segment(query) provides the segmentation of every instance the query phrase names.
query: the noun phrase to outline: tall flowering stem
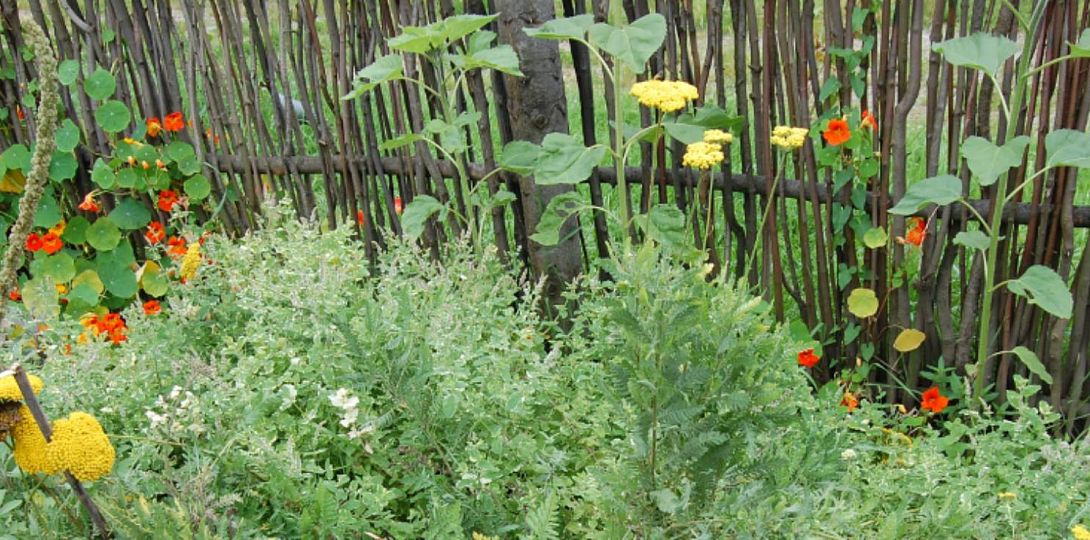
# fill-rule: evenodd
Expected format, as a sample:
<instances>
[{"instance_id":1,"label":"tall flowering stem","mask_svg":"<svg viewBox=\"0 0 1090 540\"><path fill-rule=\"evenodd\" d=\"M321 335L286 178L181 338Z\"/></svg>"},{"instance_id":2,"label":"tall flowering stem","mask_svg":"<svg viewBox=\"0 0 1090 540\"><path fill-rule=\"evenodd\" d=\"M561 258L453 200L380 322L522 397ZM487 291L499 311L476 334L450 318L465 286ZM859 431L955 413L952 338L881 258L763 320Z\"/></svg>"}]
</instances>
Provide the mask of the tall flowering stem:
<instances>
[{"instance_id":1,"label":"tall flowering stem","mask_svg":"<svg viewBox=\"0 0 1090 540\"><path fill-rule=\"evenodd\" d=\"M11 229L8 240L8 247L0 264L0 289L6 293L15 285L16 273L21 264L27 238L33 225L34 217L43 193L48 175L51 158L56 146L54 137L58 123L57 59L47 37L41 28L34 21L26 20L22 22L25 40L33 49L38 66L38 83L41 96L37 114L37 139L16 220ZM0 323L5 315L6 303L0 303Z\"/></svg>"}]
</instances>

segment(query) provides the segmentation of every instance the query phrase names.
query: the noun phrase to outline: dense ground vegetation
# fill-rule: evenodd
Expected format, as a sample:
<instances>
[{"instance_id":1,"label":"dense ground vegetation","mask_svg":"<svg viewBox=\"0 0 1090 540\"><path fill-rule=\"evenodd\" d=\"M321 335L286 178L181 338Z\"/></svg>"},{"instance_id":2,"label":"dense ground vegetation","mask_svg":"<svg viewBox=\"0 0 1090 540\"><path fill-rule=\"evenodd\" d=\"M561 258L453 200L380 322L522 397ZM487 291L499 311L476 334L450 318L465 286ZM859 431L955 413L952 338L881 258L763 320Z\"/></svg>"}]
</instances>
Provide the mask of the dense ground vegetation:
<instances>
[{"instance_id":1,"label":"dense ground vegetation","mask_svg":"<svg viewBox=\"0 0 1090 540\"><path fill-rule=\"evenodd\" d=\"M128 309L129 339L121 348L94 342L67 356L63 344L82 329L74 322L58 325L41 336L51 360L33 370L47 382L40 399L52 407L95 411L119 450L115 472L90 488L107 518L123 538L188 537L464 538L476 533L494 538L744 537L1055 537L1087 519L1090 464L1085 441L1056 442L1046 434L1055 413L1026 404L1037 388L1026 385L1011 396L1014 414L933 415L869 402L849 412L835 383L814 391L795 357L799 345L770 321L766 305L649 246L618 260L616 285L584 280L570 294L579 301L568 331L535 316L533 284L489 255L480 261L466 248L453 247L442 267L412 246L394 248L373 271L347 235L276 217L268 227L235 243L216 238L206 243L210 263L155 316ZM7 451L0 451L0 516L5 538L84 535L70 496L53 481L17 472ZM648 445L648 418L655 413L663 432L654 451Z\"/></svg>"}]
</instances>

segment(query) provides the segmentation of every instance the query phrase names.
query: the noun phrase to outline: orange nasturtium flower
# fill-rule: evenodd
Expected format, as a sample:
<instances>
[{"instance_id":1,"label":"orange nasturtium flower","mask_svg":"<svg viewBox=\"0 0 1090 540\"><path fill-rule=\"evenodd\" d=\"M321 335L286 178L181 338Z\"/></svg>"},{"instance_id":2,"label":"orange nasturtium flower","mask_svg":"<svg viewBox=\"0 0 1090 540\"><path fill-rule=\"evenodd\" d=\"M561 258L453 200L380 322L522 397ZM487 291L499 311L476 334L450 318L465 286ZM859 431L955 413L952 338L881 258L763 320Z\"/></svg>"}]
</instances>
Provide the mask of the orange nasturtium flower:
<instances>
[{"instance_id":1,"label":"orange nasturtium flower","mask_svg":"<svg viewBox=\"0 0 1090 540\"><path fill-rule=\"evenodd\" d=\"M826 129L823 133L823 137L827 143L833 146L838 146L850 140L851 136L851 132L847 121L843 119L831 119Z\"/></svg>"},{"instance_id":2,"label":"orange nasturtium flower","mask_svg":"<svg viewBox=\"0 0 1090 540\"><path fill-rule=\"evenodd\" d=\"M401 197L394 197L394 210L397 215L401 215L403 212L403 205Z\"/></svg>"},{"instance_id":3,"label":"orange nasturtium flower","mask_svg":"<svg viewBox=\"0 0 1090 540\"><path fill-rule=\"evenodd\" d=\"M797 360L799 365L808 368L812 368L820 361L820 357L815 354L814 349L810 348L799 352Z\"/></svg>"},{"instance_id":4,"label":"orange nasturtium flower","mask_svg":"<svg viewBox=\"0 0 1090 540\"><path fill-rule=\"evenodd\" d=\"M22 298L19 289L16 287L9 292L8 296L11 300L16 302L21 301Z\"/></svg>"},{"instance_id":5,"label":"orange nasturtium flower","mask_svg":"<svg viewBox=\"0 0 1090 540\"><path fill-rule=\"evenodd\" d=\"M164 212L171 212L176 204L178 203L178 196L176 192L172 190L162 190L159 194L157 204L158 208Z\"/></svg>"},{"instance_id":6,"label":"orange nasturtium flower","mask_svg":"<svg viewBox=\"0 0 1090 540\"><path fill-rule=\"evenodd\" d=\"M16 105L15 112L16 112L16 116L19 121L25 121L26 117L26 114L24 110L21 105Z\"/></svg>"},{"instance_id":7,"label":"orange nasturtium flower","mask_svg":"<svg viewBox=\"0 0 1090 540\"><path fill-rule=\"evenodd\" d=\"M949 402L948 397L942 396L937 386L933 386L922 394L921 405L921 409L929 410L934 413L941 413L947 406Z\"/></svg>"},{"instance_id":8,"label":"orange nasturtium flower","mask_svg":"<svg viewBox=\"0 0 1090 540\"><path fill-rule=\"evenodd\" d=\"M187 244L184 238L172 236L168 240L168 254L173 257L180 257L185 255L188 249Z\"/></svg>"},{"instance_id":9,"label":"orange nasturtium flower","mask_svg":"<svg viewBox=\"0 0 1090 540\"><path fill-rule=\"evenodd\" d=\"M161 305L159 301L154 299L151 299L143 303L143 310L145 315L149 316L158 315L161 311Z\"/></svg>"},{"instance_id":10,"label":"orange nasturtium flower","mask_svg":"<svg viewBox=\"0 0 1090 540\"><path fill-rule=\"evenodd\" d=\"M48 232L53 234L57 236L62 236L66 228L67 224L64 220L62 220L52 227L48 229Z\"/></svg>"},{"instance_id":11,"label":"orange nasturtium flower","mask_svg":"<svg viewBox=\"0 0 1090 540\"><path fill-rule=\"evenodd\" d=\"M41 238L42 245L41 249L45 251L47 254L51 255L63 248L63 242L59 236L53 232L49 232Z\"/></svg>"},{"instance_id":12,"label":"orange nasturtium flower","mask_svg":"<svg viewBox=\"0 0 1090 540\"><path fill-rule=\"evenodd\" d=\"M101 211L101 207L97 202L94 197L94 192L87 194L79 205L78 208L81 210L93 213L97 213Z\"/></svg>"},{"instance_id":13,"label":"orange nasturtium flower","mask_svg":"<svg viewBox=\"0 0 1090 540\"><path fill-rule=\"evenodd\" d=\"M357 210L356 213L356 221L360 226L364 226L366 223L366 218L364 212L361 210Z\"/></svg>"},{"instance_id":14,"label":"orange nasturtium flower","mask_svg":"<svg viewBox=\"0 0 1090 540\"><path fill-rule=\"evenodd\" d=\"M148 136L153 138L157 137L161 131L163 126L158 117L150 117L146 119L146 131Z\"/></svg>"},{"instance_id":15,"label":"orange nasturtium flower","mask_svg":"<svg viewBox=\"0 0 1090 540\"><path fill-rule=\"evenodd\" d=\"M165 237L165 228L161 222L153 221L148 224L145 234L145 237L151 245L155 245L161 242Z\"/></svg>"},{"instance_id":16,"label":"orange nasturtium flower","mask_svg":"<svg viewBox=\"0 0 1090 540\"><path fill-rule=\"evenodd\" d=\"M913 217L909 222L912 228L907 231L905 238L898 238L899 241L904 244L910 244L920 248L926 237L927 231L927 222L921 218L917 217Z\"/></svg>"},{"instance_id":17,"label":"orange nasturtium flower","mask_svg":"<svg viewBox=\"0 0 1090 540\"><path fill-rule=\"evenodd\" d=\"M181 112L174 112L167 115L164 119L163 128L170 132L177 132L184 129L184 118Z\"/></svg>"},{"instance_id":18,"label":"orange nasturtium flower","mask_svg":"<svg viewBox=\"0 0 1090 540\"><path fill-rule=\"evenodd\" d=\"M853 393L849 392L845 392L840 403L847 408L848 412L851 412L858 407L859 403L857 397Z\"/></svg>"},{"instance_id":19,"label":"orange nasturtium flower","mask_svg":"<svg viewBox=\"0 0 1090 540\"><path fill-rule=\"evenodd\" d=\"M878 126L876 120L872 114L868 111L862 111L861 124L863 126L869 126L873 131L877 132Z\"/></svg>"},{"instance_id":20,"label":"orange nasturtium flower","mask_svg":"<svg viewBox=\"0 0 1090 540\"><path fill-rule=\"evenodd\" d=\"M43 245L42 239L40 235L33 232L28 235L25 244L26 249L31 252L36 252L42 249Z\"/></svg>"}]
</instances>

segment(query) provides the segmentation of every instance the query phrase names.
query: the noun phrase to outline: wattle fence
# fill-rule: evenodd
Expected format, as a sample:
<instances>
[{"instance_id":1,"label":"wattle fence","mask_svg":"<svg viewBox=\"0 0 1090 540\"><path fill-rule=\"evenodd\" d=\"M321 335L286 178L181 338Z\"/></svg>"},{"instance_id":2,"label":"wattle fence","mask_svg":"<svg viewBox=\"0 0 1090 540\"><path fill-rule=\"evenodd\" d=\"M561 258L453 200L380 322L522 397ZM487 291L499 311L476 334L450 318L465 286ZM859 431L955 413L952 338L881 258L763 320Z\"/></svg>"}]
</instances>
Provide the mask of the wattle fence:
<instances>
[{"instance_id":1,"label":"wattle fence","mask_svg":"<svg viewBox=\"0 0 1090 540\"><path fill-rule=\"evenodd\" d=\"M1020 40L1019 17L1000 0L877 1L747 0L712 1L670 0L653 3L668 23L666 42L645 76L691 81L706 101L746 120L710 193L700 193L696 175L680 166L681 143L643 144L640 161L625 169L640 212L661 201L688 207L717 200L713 246L721 270L741 277L756 258L758 271L747 274L781 319L794 316L815 332L832 362L817 371L821 379L860 358L875 365L868 378L885 386L890 403L901 400L940 364L962 370L973 361L983 276L980 257L952 240L973 217L967 208L952 206L929 213L932 230L918 252L897 243L857 251L857 232L843 224L858 217L897 236L906 236L905 218L887 213L913 181L946 173L970 180L958 146L970 134L1001 140L1025 133L1042 145L1046 134L1059 127L1085 131L1090 110L1090 58L1053 64L1090 25L1090 4L1072 0L1050 0L1031 55L1036 71L1023 109L997 115L996 92L1011 92L1013 63L1008 61L995 81L944 62L928 44L984 31ZM73 208L96 187L91 175L95 159L112 154L112 137L98 128L92 116L99 103L80 89L86 76L102 67L117 77L116 99L128 104L138 122L180 110L190 121L182 135L193 144L213 191L202 215L216 214L224 231L237 235L257 225L265 198L290 199L300 216L319 215L328 227L353 226L371 256L402 230L394 204L424 194L465 204L453 167L420 144L382 151L382 142L422 129L439 106L405 83L346 102L356 72L390 51L385 41L406 26L423 25L454 13L451 1L335 0L29 0L0 6L0 104L8 113L0 123L0 149L31 142L32 116L17 122L17 109L33 106L34 66L22 56L18 19L32 16L53 38L59 57L81 67L64 91L63 106L80 133L73 176L56 185L62 208ZM1032 180L1030 199L1017 193L1005 216L999 281L1018 275L1030 265L1049 265L1071 284L1076 306L1071 320L1058 320L1015 295L998 291L990 327L1004 350L1025 343L1037 353L1053 377L1045 397L1066 415L1066 430L1079 429L1086 414L1090 341L1090 235L1090 212L1075 169L1059 168ZM839 186L808 151L779 161L769 139L776 125L807 126L834 110L871 111L877 120L876 151L880 161L862 204L852 205L850 186ZM468 77L456 107L484 111L476 127L469 175L480 180L504 144L525 133L518 85L533 84L487 71ZM525 0L490 3L503 14L491 28L520 54L530 45L518 29L559 16L592 13L599 21L624 15L630 21L649 12L650 1L562 1L563 13L554 14L554 1ZM587 143L610 137L595 109L615 107L607 84L581 45L569 43L570 64L555 63L577 110L561 95L558 102ZM490 241L506 252L530 259L535 211L524 196L508 207L493 209ZM593 259L606 256L610 239L605 220L596 215L566 249L576 253L584 271ZM875 317L859 322L845 308L847 292L863 285L884 299ZM1001 395L1023 367L1008 354L989 363L985 375ZM590 178L584 192L596 205L611 194L617 176L604 166ZM927 335L922 347L906 355L893 350L894 328L917 328ZM442 239L458 233L454 221L424 239L439 257ZM405 75L433 82L437 74L407 58ZM518 177L506 174L489 185L523 195ZM978 193L973 208L987 216L995 188ZM758 223L771 191L774 197L767 228ZM484 1L466 0L466 12L487 13ZM1012 171L1012 186L1024 181L1025 165Z\"/></svg>"}]
</instances>

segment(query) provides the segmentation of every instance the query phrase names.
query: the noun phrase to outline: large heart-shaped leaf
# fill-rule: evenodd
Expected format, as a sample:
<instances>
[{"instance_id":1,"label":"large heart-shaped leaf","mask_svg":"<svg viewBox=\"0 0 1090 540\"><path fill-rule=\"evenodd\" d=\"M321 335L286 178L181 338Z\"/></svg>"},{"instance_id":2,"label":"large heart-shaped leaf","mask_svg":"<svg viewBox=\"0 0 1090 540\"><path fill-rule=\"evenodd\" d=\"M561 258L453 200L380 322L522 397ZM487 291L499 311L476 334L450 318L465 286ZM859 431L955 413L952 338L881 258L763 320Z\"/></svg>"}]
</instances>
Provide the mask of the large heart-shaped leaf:
<instances>
[{"instance_id":1,"label":"large heart-shaped leaf","mask_svg":"<svg viewBox=\"0 0 1090 540\"><path fill-rule=\"evenodd\" d=\"M527 141L512 141L505 145L498 158L498 164L500 168L522 175L531 175L538 160L541 150L540 146L534 144Z\"/></svg>"},{"instance_id":2,"label":"large heart-shaped leaf","mask_svg":"<svg viewBox=\"0 0 1090 540\"><path fill-rule=\"evenodd\" d=\"M577 184L590 176L596 166L602 162L607 150L604 146L584 147L582 143L568 134L550 133L543 139L537 162L534 169L535 183L542 185L565 184Z\"/></svg>"},{"instance_id":3,"label":"large heart-shaped leaf","mask_svg":"<svg viewBox=\"0 0 1090 540\"><path fill-rule=\"evenodd\" d=\"M646 63L661 46L666 34L666 19L658 13L651 13L626 26L619 28L606 23L597 23L590 27L588 34L590 43L600 48L638 74L644 72Z\"/></svg>"},{"instance_id":4,"label":"large heart-shaped leaf","mask_svg":"<svg viewBox=\"0 0 1090 540\"><path fill-rule=\"evenodd\" d=\"M1020 46L1015 42L1005 37L978 32L966 37L956 38L937 43L932 46L933 50L943 55L947 62L957 66L978 69L994 76L1005 62L1020 50Z\"/></svg>"},{"instance_id":5,"label":"large heart-shaped leaf","mask_svg":"<svg viewBox=\"0 0 1090 540\"><path fill-rule=\"evenodd\" d=\"M1059 129L1046 134L1045 144L1047 153L1047 166L1051 167L1064 166L1086 168L1090 168L1090 133L1067 129Z\"/></svg>"},{"instance_id":6,"label":"large heart-shaped leaf","mask_svg":"<svg viewBox=\"0 0 1090 540\"><path fill-rule=\"evenodd\" d=\"M893 346L895 350L904 353L910 352L920 347L926 338L925 333L919 330L909 328L901 331L895 340Z\"/></svg>"},{"instance_id":7,"label":"large heart-shaped leaf","mask_svg":"<svg viewBox=\"0 0 1090 540\"><path fill-rule=\"evenodd\" d=\"M961 231L954 237L954 244L963 246L972 249L983 251L988 249L990 245L990 237L981 230Z\"/></svg>"},{"instance_id":8,"label":"large heart-shaped leaf","mask_svg":"<svg viewBox=\"0 0 1090 540\"><path fill-rule=\"evenodd\" d=\"M910 215L916 212L922 206L928 204L946 205L959 200L962 196L961 182L957 177L949 175L941 175L923 180L910 185L905 194L895 207L889 210L890 214L901 215Z\"/></svg>"},{"instance_id":9,"label":"large heart-shaped leaf","mask_svg":"<svg viewBox=\"0 0 1090 540\"><path fill-rule=\"evenodd\" d=\"M401 222L404 235L411 239L419 238L423 233L427 220L433 215L440 213L440 215L445 212L445 208L436 198L426 195L418 195L405 207Z\"/></svg>"},{"instance_id":10,"label":"large heart-shaped leaf","mask_svg":"<svg viewBox=\"0 0 1090 540\"><path fill-rule=\"evenodd\" d=\"M1048 384L1053 384L1053 378L1039 358L1033 351L1023 346L1018 346L1010 351L1018 357L1030 372L1038 376L1044 382Z\"/></svg>"},{"instance_id":11,"label":"large heart-shaped leaf","mask_svg":"<svg viewBox=\"0 0 1090 540\"><path fill-rule=\"evenodd\" d=\"M341 98L345 100L354 99L383 83L399 77L403 74L403 65L401 56L397 54L391 54L380 57L357 73L353 82L354 86L353 90Z\"/></svg>"},{"instance_id":12,"label":"large heart-shaped leaf","mask_svg":"<svg viewBox=\"0 0 1090 540\"><path fill-rule=\"evenodd\" d=\"M594 22L594 16L588 14L570 17L555 19L546 22L538 28L524 28L523 31L529 36L542 39L561 40L584 39L588 30Z\"/></svg>"},{"instance_id":13,"label":"large heart-shaped leaf","mask_svg":"<svg viewBox=\"0 0 1090 540\"><path fill-rule=\"evenodd\" d=\"M1076 43L1071 44L1071 55L1078 58L1090 58L1090 27L1081 33L1080 37Z\"/></svg>"},{"instance_id":14,"label":"large heart-shaped leaf","mask_svg":"<svg viewBox=\"0 0 1090 540\"><path fill-rule=\"evenodd\" d=\"M539 221L530 239L543 246L552 246L561 242L560 233L562 227L567 220L586 206L582 195L577 192L573 191L560 194L550 200Z\"/></svg>"},{"instance_id":15,"label":"large heart-shaped leaf","mask_svg":"<svg viewBox=\"0 0 1090 540\"><path fill-rule=\"evenodd\" d=\"M510 45L503 45L453 57L456 64L465 70L478 69L490 69L515 76L524 76L521 71L518 57Z\"/></svg>"},{"instance_id":16,"label":"large heart-shaped leaf","mask_svg":"<svg viewBox=\"0 0 1090 540\"><path fill-rule=\"evenodd\" d=\"M1041 265L1034 265L1027 269L1021 277L1007 282L1007 288L1013 293L1026 298L1030 304L1034 304L1050 314L1062 319L1067 319L1071 318L1073 307L1073 299L1071 293L1063 279L1051 268Z\"/></svg>"},{"instance_id":17,"label":"large heart-shaped leaf","mask_svg":"<svg viewBox=\"0 0 1090 540\"><path fill-rule=\"evenodd\" d=\"M973 136L967 138L962 144L961 153L967 164L982 186L992 185L998 178L1012 167L1018 166L1021 162L1023 153L1030 140L1027 136L1019 136L1012 139L1002 146L997 146L992 142L981 137Z\"/></svg>"}]
</instances>

